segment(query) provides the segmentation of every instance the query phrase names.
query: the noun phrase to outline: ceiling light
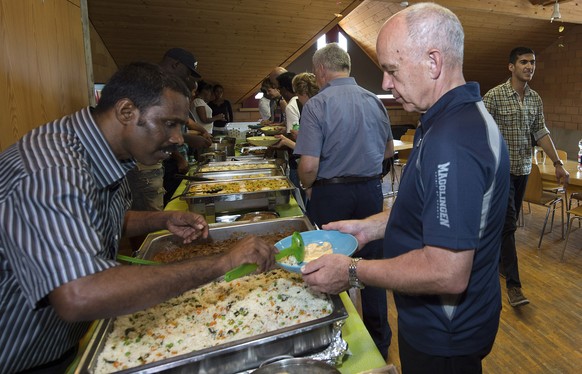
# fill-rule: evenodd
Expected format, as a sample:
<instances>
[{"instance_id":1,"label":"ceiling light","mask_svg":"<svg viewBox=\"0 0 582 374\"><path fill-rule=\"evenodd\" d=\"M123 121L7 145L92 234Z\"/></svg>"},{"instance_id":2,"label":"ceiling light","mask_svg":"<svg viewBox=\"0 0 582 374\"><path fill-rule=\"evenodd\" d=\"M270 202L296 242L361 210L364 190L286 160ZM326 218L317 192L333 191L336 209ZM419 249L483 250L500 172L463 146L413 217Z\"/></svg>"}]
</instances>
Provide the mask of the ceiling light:
<instances>
[{"instance_id":1,"label":"ceiling light","mask_svg":"<svg viewBox=\"0 0 582 374\"><path fill-rule=\"evenodd\" d=\"M556 0L555 4L554 2L553 12L550 21L553 22L553 20L561 19L561 15L559 9L559 5L558 0Z\"/></svg>"}]
</instances>

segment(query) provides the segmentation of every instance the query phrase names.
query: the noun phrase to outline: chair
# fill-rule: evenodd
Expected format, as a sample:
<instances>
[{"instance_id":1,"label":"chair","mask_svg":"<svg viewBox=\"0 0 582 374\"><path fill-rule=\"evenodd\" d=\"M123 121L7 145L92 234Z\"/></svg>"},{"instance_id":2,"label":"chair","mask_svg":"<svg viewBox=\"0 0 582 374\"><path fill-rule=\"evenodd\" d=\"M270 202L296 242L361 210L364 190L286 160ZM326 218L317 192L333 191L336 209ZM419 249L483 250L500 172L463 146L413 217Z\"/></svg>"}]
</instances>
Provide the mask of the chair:
<instances>
[{"instance_id":1,"label":"chair","mask_svg":"<svg viewBox=\"0 0 582 374\"><path fill-rule=\"evenodd\" d=\"M560 193L564 194L565 190L563 186L555 182L543 181L543 189L546 191L556 193ZM567 152L562 150L557 150L557 152L559 159L563 160L567 160ZM553 161L548 157L546 157L544 163L547 165L552 165Z\"/></svg>"},{"instance_id":2,"label":"chair","mask_svg":"<svg viewBox=\"0 0 582 374\"><path fill-rule=\"evenodd\" d=\"M553 226L556 207L559 202L561 207L562 227L562 238L564 238L564 205L562 196L559 194L543 190L541 175L537 164L532 164L532 169L527 182L524 198L524 202L526 202L542 206L547 207L547 210L538 245L538 249L540 248L547 224L550 212L552 212L552 216L549 233L551 232Z\"/></svg>"},{"instance_id":3,"label":"chair","mask_svg":"<svg viewBox=\"0 0 582 374\"><path fill-rule=\"evenodd\" d=\"M400 140L404 142L408 142L412 143L414 140L414 134L405 134L401 136Z\"/></svg>"},{"instance_id":4,"label":"chair","mask_svg":"<svg viewBox=\"0 0 582 374\"><path fill-rule=\"evenodd\" d=\"M582 221L582 206L578 205L576 208L568 210L568 215L570 216L567 228L567 232L564 245L561 256L560 261L563 262L564 256L567 246L570 233L571 233L573 221L578 219L579 223Z\"/></svg>"},{"instance_id":5,"label":"chair","mask_svg":"<svg viewBox=\"0 0 582 374\"><path fill-rule=\"evenodd\" d=\"M400 166L401 170L400 171L400 176L402 176L403 171L406 165L408 159L412 150L413 149L407 149L403 150L399 150L397 153L397 158L395 158L394 166ZM414 135L409 135L405 134L401 136L400 140L406 142L410 142L411 144L414 140Z\"/></svg>"}]
</instances>

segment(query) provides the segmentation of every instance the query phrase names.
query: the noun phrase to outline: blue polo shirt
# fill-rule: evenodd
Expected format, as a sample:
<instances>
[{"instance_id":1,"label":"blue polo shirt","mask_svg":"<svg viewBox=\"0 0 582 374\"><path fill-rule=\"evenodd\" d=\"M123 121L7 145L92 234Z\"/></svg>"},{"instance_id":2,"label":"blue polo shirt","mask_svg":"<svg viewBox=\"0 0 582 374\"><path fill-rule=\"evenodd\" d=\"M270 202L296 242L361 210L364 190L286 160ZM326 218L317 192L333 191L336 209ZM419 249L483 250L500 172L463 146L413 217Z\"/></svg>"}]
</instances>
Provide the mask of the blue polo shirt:
<instances>
[{"instance_id":1,"label":"blue polo shirt","mask_svg":"<svg viewBox=\"0 0 582 374\"><path fill-rule=\"evenodd\" d=\"M459 251L475 249L475 253L468 287L462 295L408 295L395 293L395 301L398 309L399 331L407 342L416 349L430 355L453 356L484 352L493 342L498 328L501 305L498 265L502 230L508 198L509 178L509 158L505 144L497 126L481 100L478 83L467 83L448 92L421 117L421 126L415 133L415 146L408 160L386 230L384 244L385 256L391 258L428 245Z\"/></svg>"}]
</instances>

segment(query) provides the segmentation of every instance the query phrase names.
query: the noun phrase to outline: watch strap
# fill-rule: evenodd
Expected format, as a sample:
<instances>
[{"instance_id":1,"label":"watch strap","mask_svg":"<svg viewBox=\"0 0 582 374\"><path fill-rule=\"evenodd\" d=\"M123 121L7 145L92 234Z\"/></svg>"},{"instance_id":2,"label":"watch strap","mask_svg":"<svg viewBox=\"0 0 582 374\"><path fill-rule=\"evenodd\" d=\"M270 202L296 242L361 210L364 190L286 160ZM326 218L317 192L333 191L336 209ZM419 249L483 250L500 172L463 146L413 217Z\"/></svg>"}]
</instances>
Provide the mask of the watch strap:
<instances>
[{"instance_id":1,"label":"watch strap","mask_svg":"<svg viewBox=\"0 0 582 374\"><path fill-rule=\"evenodd\" d=\"M360 280L357 276L357 263L363 258L355 257L357 258L352 258L350 264L348 267L348 269L349 285L353 288L363 289L365 286Z\"/></svg>"}]
</instances>

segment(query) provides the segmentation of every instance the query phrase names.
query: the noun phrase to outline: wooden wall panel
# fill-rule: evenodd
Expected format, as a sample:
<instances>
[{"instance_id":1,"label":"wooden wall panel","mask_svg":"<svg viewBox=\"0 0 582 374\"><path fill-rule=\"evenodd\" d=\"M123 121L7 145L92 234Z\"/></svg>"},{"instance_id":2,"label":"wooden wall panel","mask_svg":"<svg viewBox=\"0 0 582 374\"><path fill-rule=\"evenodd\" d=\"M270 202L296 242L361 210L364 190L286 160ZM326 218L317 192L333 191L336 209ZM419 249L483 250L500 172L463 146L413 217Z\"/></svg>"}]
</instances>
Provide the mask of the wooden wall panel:
<instances>
[{"instance_id":1,"label":"wooden wall panel","mask_svg":"<svg viewBox=\"0 0 582 374\"><path fill-rule=\"evenodd\" d=\"M22 1L0 0L0 39L3 51L0 56L0 150L4 150L30 130L44 123L79 109L89 104L83 41L83 36L79 0L26 0Z\"/></svg>"},{"instance_id":2,"label":"wooden wall panel","mask_svg":"<svg viewBox=\"0 0 582 374\"><path fill-rule=\"evenodd\" d=\"M90 39L93 67L94 83L105 83L118 69L118 67L110 53L92 24L90 24Z\"/></svg>"}]
</instances>

